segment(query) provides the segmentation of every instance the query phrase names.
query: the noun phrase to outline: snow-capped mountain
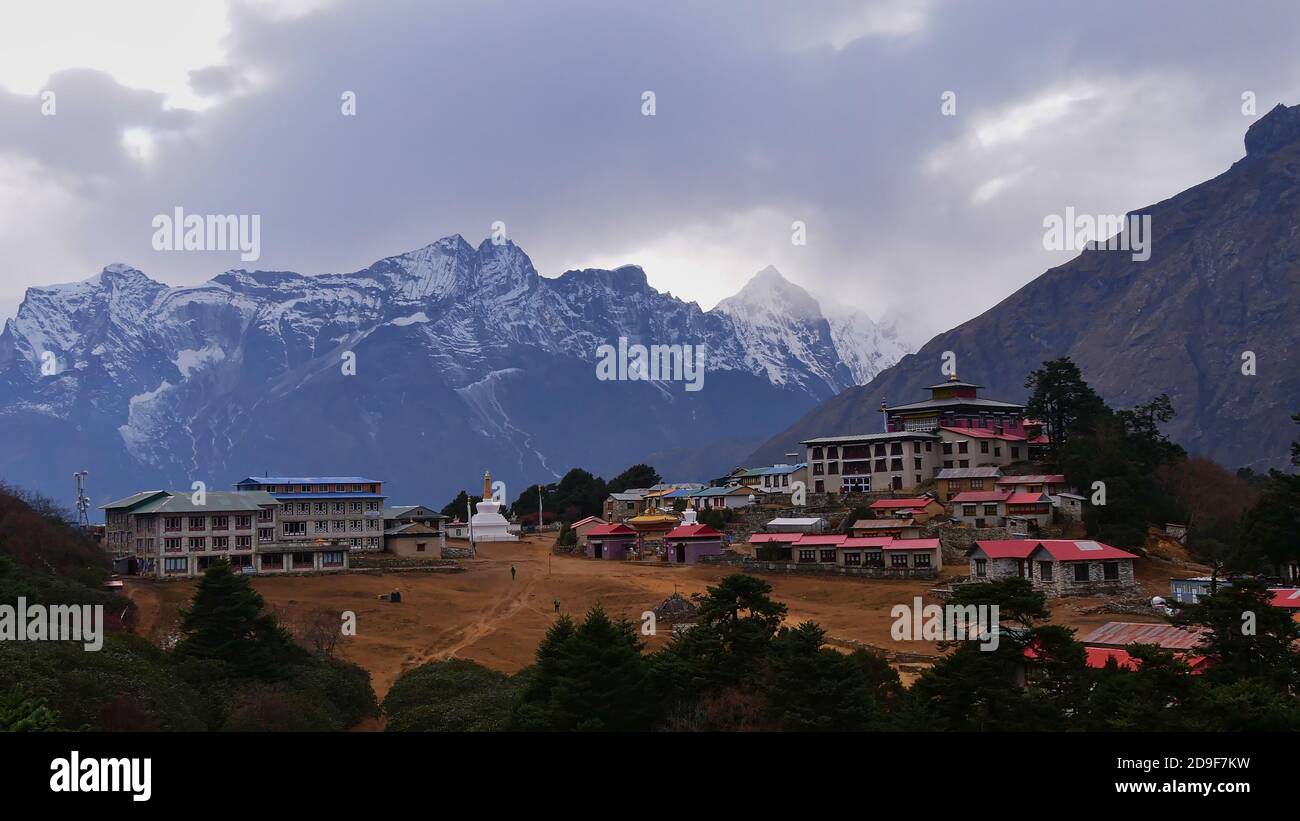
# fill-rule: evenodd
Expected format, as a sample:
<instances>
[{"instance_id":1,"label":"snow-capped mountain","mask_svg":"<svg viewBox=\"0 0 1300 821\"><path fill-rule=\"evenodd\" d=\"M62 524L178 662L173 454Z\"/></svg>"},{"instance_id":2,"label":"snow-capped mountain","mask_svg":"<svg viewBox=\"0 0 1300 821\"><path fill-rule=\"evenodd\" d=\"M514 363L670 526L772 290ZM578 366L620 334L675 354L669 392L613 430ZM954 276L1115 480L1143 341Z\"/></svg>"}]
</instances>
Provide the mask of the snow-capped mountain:
<instances>
[{"instance_id":1,"label":"snow-capped mountain","mask_svg":"<svg viewBox=\"0 0 1300 821\"><path fill-rule=\"evenodd\" d=\"M195 287L169 287L126 265L113 265L83 282L29 289L16 317L0 332L0 413L10 442L0 452L0 479L62 497L72 471L89 467L97 501L147 487L188 488L196 480L218 489L250 474L368 474L388 482L395 499L439 505L459 489L473 487L485 466L512 485L551 478L576 465L608 474L657 453L661 473L725 471L767 434L852 384L861 383L904 353L864 315L828 322L816 300L769 267L711 312L653 289L640 268L570 271L557 278L540 277L525 253L512 243L470 245L458 234L353 273L304 276L297 273L231 270ZM705 345L707 367L701 391L687 392L679 381L600 381L595 368L601 345L617 345L621 336L633 345Z\"/></svg>"}]
</instances>

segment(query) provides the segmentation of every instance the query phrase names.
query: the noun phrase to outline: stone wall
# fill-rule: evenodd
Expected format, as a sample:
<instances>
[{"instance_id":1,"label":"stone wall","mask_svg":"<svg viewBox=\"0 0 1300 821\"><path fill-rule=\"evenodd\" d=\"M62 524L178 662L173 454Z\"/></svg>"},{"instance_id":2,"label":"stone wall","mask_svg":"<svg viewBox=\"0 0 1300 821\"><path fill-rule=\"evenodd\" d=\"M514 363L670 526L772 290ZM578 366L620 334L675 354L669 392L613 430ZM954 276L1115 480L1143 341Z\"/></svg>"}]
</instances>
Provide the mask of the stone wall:
<instances>
[{"instance_id":1,"label":"stone wall","mask_svg":"<svg viewBox=\"0 0 1300 821\"><path fill-rule=\"evenodd\" d=\"M793 573L797 574L850 576L883 579L925 579L929 580L938 578L938 572L935 568L905 569L844 566L828 564L766 561L760 561L747 557L724 554L719 556L700 556L700 564L714 564L734 567L740 572L775 573Z\"/></svg>"},{"instance_id":2,"label":"stone wall","mask_svg":"<svg viewBox=\"0 0 1300 821\"><path fill-rule=\"evenodd\" d=\"M1004 540L1012 538L1008 529L1004 527L992 528L974 528L938 523L933 521L920 526L920 538L940 538L944 564L960 564L968 562L964 552L976 541L985 540Z\"/></svg>"},{"instance_id":3,"label":"stone wall","mask_svg":"<svg viewBox=\"0 0 1300 821\"><path fill-rule=\"evenodd\" d=\"M441 548L441 557L444 559L462 559L473 558L474 554L473 549L469 547L455 547L448 545Z\"/></svg>"}]
</instances>

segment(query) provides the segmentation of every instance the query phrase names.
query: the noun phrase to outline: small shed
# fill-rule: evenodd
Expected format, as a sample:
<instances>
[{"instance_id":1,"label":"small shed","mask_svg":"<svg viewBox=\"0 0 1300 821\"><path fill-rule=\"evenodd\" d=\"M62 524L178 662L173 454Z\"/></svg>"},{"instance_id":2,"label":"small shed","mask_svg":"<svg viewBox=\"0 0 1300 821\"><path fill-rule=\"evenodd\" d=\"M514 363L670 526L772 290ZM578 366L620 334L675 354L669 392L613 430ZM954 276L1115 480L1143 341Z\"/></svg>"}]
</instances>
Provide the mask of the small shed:
<instances>
[{"instance_id":1,"label":"small shed","mask_svg":"<svg viewBox=\"0 0 1300 821\"><path fill-rule=\"evenodd\" d=\"M586 535L586 544L584 553L588 558L607 560L624 560L630 551L634 551L637 539L637 531L621 523L597 525L589 529Z\"/></svg>"},{"instance_id":2,"label":"small shed","mask_svg":"<svg viewBox=\"0 0 1300 821\"><path fill-rule=\"evenodd\" d=\"M668 562L678 564L696 564L702 555L718 555L722 553L723 533L705 524L695 522L694 511L687 511L682 524L665 535L664 539L665 549L664 557Z\"/></svg>"}]
</instances>

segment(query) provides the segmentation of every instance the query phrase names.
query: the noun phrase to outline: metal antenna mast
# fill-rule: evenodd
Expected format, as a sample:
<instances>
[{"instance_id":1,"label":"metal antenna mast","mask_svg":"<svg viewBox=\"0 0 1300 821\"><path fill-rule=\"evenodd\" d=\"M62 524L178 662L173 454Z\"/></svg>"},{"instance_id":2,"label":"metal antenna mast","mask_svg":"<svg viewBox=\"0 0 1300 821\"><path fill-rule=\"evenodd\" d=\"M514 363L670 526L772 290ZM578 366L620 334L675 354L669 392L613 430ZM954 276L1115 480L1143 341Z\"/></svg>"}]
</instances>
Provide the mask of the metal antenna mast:
<instances>
[{"instance_id":1,"label":"metal antenna mast","mask_svg":"<svg viewBox=\"0 0 1300 821\"><path fill-rule=\"evenodd\" d=\"M88 471L82 470L73 474L76 481L77 493L76 507L78 518L78 527L84 531L89 528L88 513L90 506L90 501L85 493L85 479L88 475Z\"/></svg>"}]
</instances>

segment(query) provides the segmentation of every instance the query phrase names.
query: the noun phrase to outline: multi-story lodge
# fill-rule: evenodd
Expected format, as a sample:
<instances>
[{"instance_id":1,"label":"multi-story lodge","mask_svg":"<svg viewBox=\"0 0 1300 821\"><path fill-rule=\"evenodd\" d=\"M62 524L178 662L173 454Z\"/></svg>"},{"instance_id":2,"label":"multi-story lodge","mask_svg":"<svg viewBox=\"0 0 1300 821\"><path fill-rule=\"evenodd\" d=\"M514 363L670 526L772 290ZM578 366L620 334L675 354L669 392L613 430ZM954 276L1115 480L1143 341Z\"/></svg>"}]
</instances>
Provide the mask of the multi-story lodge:
<instances>
[{"instance_id":1,"label":"multi-story lodge","mask_svg":"<svg viewBox=\"0 0 1300 821\"><path fill-rule=\"evenodd\" d=\"M214 561L226 560L240 573L273 573L340 570L348 568L348 544L341 539L283 540L277 538L281 503L267 492L206 492L201 496L192 493L155 490L138 493L103 506L106 518L106 548L117 557L127 559L136 574L163 578L200 576Z\"/></svg>"},{"instance_id":2,"label":"multi-story lodge","mask_svg":"<svg viewBox=\"0 0 1300 821\"><path fill-rule=\"evenodd\" d=\"M882 404L885 431L881 433L824 437L802 441L807 453L812 490L817 493L861 492L910 489L934 478L946 468L999 467L1028 459L1030 446L1045 443L1037 429L1025 426L1024 405L981 398L977 395L981 386L958 380L954 374L947 382L930 386L931 399L892 407Z\"/></svg>"},{"instance_id":3,"label":"multi-story lodge","mask_svg":"<svg viewBox=\"0 0 1300 821\"><path fill-rule=\"evenodd\" d=\"M381 481L355 476L324 476L320 477L249 477L236 484L237 492L267 492L282 504L279 513L279 537L283 541L323 538L328 539L344 539L352 551L378 551L384 548L384 497Z\"/></svg>"}]
</instances>

